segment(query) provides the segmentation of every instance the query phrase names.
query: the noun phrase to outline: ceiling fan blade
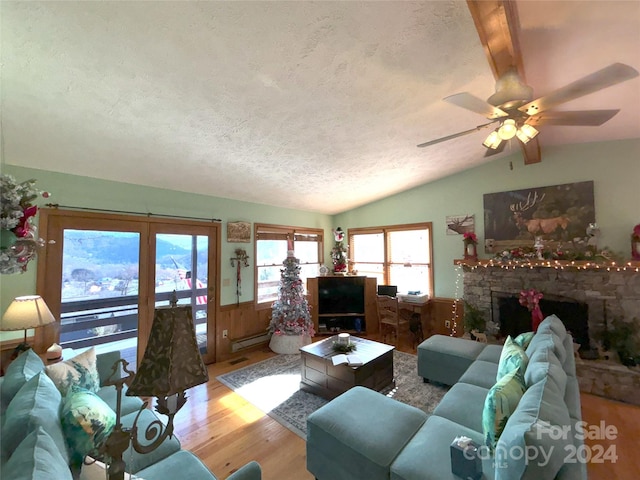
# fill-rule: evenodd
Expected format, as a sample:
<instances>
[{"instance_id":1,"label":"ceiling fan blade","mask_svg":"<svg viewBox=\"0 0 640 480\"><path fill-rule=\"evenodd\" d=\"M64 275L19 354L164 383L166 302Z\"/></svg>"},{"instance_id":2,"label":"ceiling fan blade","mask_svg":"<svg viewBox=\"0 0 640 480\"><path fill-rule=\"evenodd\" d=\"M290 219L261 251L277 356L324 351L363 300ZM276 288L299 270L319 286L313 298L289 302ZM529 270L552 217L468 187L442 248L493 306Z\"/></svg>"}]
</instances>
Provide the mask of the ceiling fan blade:
<instances>
[{"instance_id":1,"label":"ceiling fan blade","mask_svg":"<svg viewBox=\"0 0 640 480\"><path fill-rule=\"evenodd\" d=\"M574 111L554 111L544 112L530 117L524 122L533 126L550 125L581 126L598 126L603 124L609 120L619 112L619 109L613 109L609 110L596 110Z\"/></svg>"},{"instance_id":2,"label":"ceiling fan blade","mask_svg":"<svg viewBox=\"0 0 640 480\"><path fill-rule=\"evenodd\" d=\"M539 98L520 107L519 110L531 116L538 114L555 106L586 95L633 78L639 75L638 71L627 65L620 63L615 63L556 90L545 96Z\"/></svg>"},{"instance_id":3,"label":"ceiling fan blade","mask_svg":"<svg viewBox=\"0 0 640 480\"><path fill-rule=\"evenodd\" d=\"M498 120L483 124L471 129L443 137L423 143L416 146L421 148L429 146L463 136L480 130L494 124Z\"/></svg>"},{"instance_id":4,"label":"ceiling fan blade","mask_svg":"<svg viewBox=\"0 0 640 480\"><path fill-rule=\"evenodd\" d=\"M508 116L508 113L466 92L464 92L445 97L443 100L482 115L489 119L494 119Z\"/></svg>"}]
</instances>

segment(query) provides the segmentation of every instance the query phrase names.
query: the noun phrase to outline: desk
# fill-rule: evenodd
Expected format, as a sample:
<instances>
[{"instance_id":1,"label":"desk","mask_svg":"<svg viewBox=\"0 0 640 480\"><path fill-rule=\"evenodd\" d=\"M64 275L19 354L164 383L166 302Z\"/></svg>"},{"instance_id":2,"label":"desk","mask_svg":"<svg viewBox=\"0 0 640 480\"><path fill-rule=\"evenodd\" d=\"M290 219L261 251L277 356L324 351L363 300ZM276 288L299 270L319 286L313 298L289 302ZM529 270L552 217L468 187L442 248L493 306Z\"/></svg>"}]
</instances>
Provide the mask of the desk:
<instances>
[{"instance_id":1,"label":"desk","mask_svg":"<svg viewBox=\"0 0 640 480\"><path fill-rule=\"evenodd\" d=\"M403 316L410 318L413 314L418 314L420 317L420 322L422 326L422 332L427 332L427 335L432 330L431 319L431 301L430 299L423 303L418 303L403 301L399 299L398 302L398 307L400 311L400 314L404 314Z\"/></svg>"}]
</instances>

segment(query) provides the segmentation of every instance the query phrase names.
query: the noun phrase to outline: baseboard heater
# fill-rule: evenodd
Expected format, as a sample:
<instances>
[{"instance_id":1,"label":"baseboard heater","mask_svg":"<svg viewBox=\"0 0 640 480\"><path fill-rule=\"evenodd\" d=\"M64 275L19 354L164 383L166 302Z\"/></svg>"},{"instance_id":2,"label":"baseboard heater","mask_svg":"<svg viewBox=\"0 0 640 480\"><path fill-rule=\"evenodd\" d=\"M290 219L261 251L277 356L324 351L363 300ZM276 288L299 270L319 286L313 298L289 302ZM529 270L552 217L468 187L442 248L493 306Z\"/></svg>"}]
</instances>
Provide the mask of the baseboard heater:
<instances>
[{"instance_id":1,"label":"baseboard heater","mask_svg":"<svg viewBox=\"0 0 640 480\"><path fill-rule=\"evenodd\" d=\"M247 337L240 339L232 340L231 347L231 352L234 353L253 346L260 343L267 343L269 339L268 333L263 333L261 334L255 335Z\"/></svg>"}]
</instances>

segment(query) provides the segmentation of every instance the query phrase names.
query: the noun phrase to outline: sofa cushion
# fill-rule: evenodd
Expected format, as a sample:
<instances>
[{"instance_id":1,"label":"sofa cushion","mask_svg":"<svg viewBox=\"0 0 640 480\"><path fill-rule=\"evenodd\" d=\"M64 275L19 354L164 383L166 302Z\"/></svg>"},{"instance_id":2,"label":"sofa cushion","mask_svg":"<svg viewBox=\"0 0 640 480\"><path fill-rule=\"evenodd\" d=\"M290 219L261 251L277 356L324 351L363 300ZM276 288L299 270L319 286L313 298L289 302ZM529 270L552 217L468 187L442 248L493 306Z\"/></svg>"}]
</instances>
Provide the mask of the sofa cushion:
<instances>
[{"instance_id":1,"label":"sofa cushion","mask_svg":"<svg viewBox=\"0 0 640 480\"><path fill-rule=\"evenodd\" d=\"M491 362L478 360L473 362L459 380L458 383L465 383L479 386L489 390L496 382L496 377L498 366L498 364Z\"/></svg>"},{"instance_id":2,"label":"sofa cushion","mask_svg":"<svg viewBox=\"0 0 640 480\"><path fill-rule=\"evenodd\" d=\"M567 446L573 442L570 433L560 435L561 429L571 429L571 421L563 398L554 382L546 378L527 389L514 413L509 419L496 447L495 456L496 480L555 478L563 464ZM529 458L516 452L529 452Z\"/></svg>"},{"instance_id":3,"label":"sofa cushion","mask_svg":"<svg viewBox=\"0 0 640 480\"><path fill-rule=\"evenodd\" d=\"M532 356L529 361L524 377L524 381L527 388L536 383L548 377L554 382L561 393L564 396L567 381L567 375L555 354L553 348L546 344L541 344L539 348L532 352Z\"/></svg>"},{"instance_id":4,"label":"sofa cushion","mask_svg":"<svg viewBox=\"0 0 640 480\"><path fill-rule=\"evenodd\" d=\"M123 458L126 463L126 471L137 474L137 472L150 466L180 450L180 443L175 435L170 438L165 439L159 447L151 452L146 454L141 454L133 450L131 444L123 454ZM137 422L137 439L140 444L147 445L153 441L146 440L146 433L147 427L159 419L148 409L144 409L139 412L140 416ZM120 418L124 428L132 427L138 412L134 412Z\"/></svg>"},{"instance_id":5,"label":"sofa cushion","mask_svg":"<svg viewBox=\"0 0 640 480\"><path fill-rule=\"evenodd\" d=\"M17 393L7 408L5 422L2 428L2 450L4 458L8 458L27 435L41 426L53 440L67 464L69 459L60 420L61 395L49 377L42 371L27 381Z\"/></svg>"},{"instance_id":6,"label":"sofa cushion","mask_svg":"<svg viewBox=\"0 0 640 480\"><path fill-rule=\"evenodd\" d=\"M105 480L107 477L107 465L104 463L96 460L91 457L87 457L81 468L78 480ZM141 477L125 472L124 475L124 480L145 480Z\"/></svg>"},{"instance_id":7,"label":"sofa cushion","mask_svg":"<svg viewBox=\"0 0 640 480\"><path fill-rule=\"evenodd\" d=\"M127 386L123 385L121 401L121 416L124 416L130 413L138 411L143 404L143 401L138 397L126 395L127 390ZM102 387L98 390L97 394L112 410L116 411L117 399L117 392L115 386L111 385Z\"/></svg>"},{"instance_id":8,"label":"sofa cushion","mask_svg":"<svg viewBox=\"0 0 640 480\"><path fill-rule=\"evenodd\" d=\"M100 386L100 382L96 365L96 358L95 347L91 348L80 354L68 360L47 366L45 370L63 396L65 396L72 385L81 387L93 392L97 392Z\"/></svg>"},{"instance_id":9,"label":"sofa cushion","mask_svg":"<svg viewBox=\"0 0 640 480\"><path fill-rule=\"evenodd\" d=\"M207 479L216 480L214 476L200 460L192 453L186 450L181 450L150 466L136 473L136 477L147 479L158 479L162 478L173 479L195 479L202 480ZM258 465L258 476L248 477L258 479L260 470ZM255 466L246 468L257 468Z\"/></svg>"},{"instance_id":10,"label":"sofa cushion","mask_svg":"<svg viewBox=\"0 0 640 480\"><path fill-rule=\"evenodd\" d=\"M487 393L482 414L482 426L486 445L493 451L499 438L503 431L508 420L515 411L518 404L526 389L523 381L518 371L515 369L502 377ZM458 407L465 404L461 403Z\"/></svg>"},{"instance_id":11,"label":"sofa cushion","mask_svg":"<svg viewBox=\"0 0 640 480\"><path fill-rule=\"evenodd\" d=\"M445 395L436 407L433 413L479 432L482 431L482 412L488 390L480 386L459 382L452 387Z\"/></svg>"},{"instance_id":12,"label":"sofa cushion","mask_svg":"<svg viewBox=\"0 0 640 480\"><path fill-rule=\"evenodd\" d=\"M455 384L478 356L485 348L487 344L464 339L451 337L443 335L432 335L418 346L418 375L428 380L449 385Z\"/></svg>"},{"instance_id":13,"label":"sofa cushion","mask_svg":"<svg viewBox=\"0 0 640 480\"><path fill-rule=\"evenodd\" d=\"M13 480L72 480L72 475L70 469L54 441L42 426L38 426L22 440L2 469L2 477Z\"/></svg>"},{"instance_id":14,"label":"sofa cushion","mask_svg":"<svg viewBox=\"0 0 640 480\"><path fill-rule=\"evenodd\" d=\"M116 417L115 412L101 399L94 393L79 386L72 386L64 401L61 414L61 420L62 426L70 452L71 464L80 466L84 457L89 454L97 454L100 447L104 444L115 425Z\"/></svg>"},{"instance_id":15,"label":"sofa cushion","mask_svg":"<svg viewBox=\"0 0 640 480\"><path fill-rule=\"evenodd\" d=\"M476 360L486 361L498 364L499 362L502 350L502 345L487 345L478 356Z\"/></svg>"},{"instance_id":16,"label":"sofa cushion","mask_svg":"<svg viewBox=\"0 0 640 480\"><path fill-rule=\"evenodd\" d=\"M5 373L1 391L1 411L5 410L15 395L26 382L35 375L44 369L44 364L38 355L32 349L28 349L11 362Z\"/></svg>"},{"instance_id":17,"label":"sofa cushion","mask_svg":"<svg viewBox=\"0 0 640 480\"><path fill-rule=\"evenodd\" d=\"M515 369L523 378L528 362L528 357L522 347L512 341L512 337L508 335L502 350L496 376L496 381L500 381L503 376Z\"/></svg>"},{"instance_id":18,"label":"sofa cushion","mask_svg":"<svg viewBox=\"0 0 640 480\"><path fill-rule=\"evenodd\" d=\"M392 463L390 480L461 480L451 473L451 459L450 446L456 437L464 435L470 438L478 445L482 445L482 433L468 428L440 416L432 415L420 429ZM483 462L483 479L493 479L493 471L491 457L486 453ZM360 478L369 478L364 476L354 476L350 479Z\"/></svg>"},{"instance_id":19,"label":"sofa cushion","mask_svg":"<svg viewBox=\"0 0 640 480\"><path fill-rule=\"evenodd\" d=\"M542 345L546 345L552 348L555 354L563 366L566 363L567 351L564 345L562 337L560 337L550 328L550 324L548 322L542 329L538 328L538 333L534 336L526 350L528 357L532 356L533 352ZM573 355L573 348L569 354Z\"/></svg>"},{"instance_id":20,"label":"sofa cushion","mask_svg":"<svg viewBox=\"0 0 640 480\"><path fill-rule=\"evenodd\" d=\"M393 460L425 422L427 414L417 408L404 404L364 387L354 387L309 415L307 419L307 468L316 478L330 478L334 480L351 480L355 478L367 478L367 480L389 480L389 468Z\"/></svg>"}]
</instances>

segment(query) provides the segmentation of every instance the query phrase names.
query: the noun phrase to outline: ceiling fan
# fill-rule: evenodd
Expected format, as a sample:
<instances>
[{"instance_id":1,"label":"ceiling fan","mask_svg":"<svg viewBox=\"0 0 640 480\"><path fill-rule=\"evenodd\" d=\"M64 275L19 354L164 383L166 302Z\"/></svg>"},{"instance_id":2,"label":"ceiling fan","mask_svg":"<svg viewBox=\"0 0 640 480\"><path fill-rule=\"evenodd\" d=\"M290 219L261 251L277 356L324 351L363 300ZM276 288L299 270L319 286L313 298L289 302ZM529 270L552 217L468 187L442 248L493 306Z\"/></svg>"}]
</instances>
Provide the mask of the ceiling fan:
<instances>
[{"instance_id":1,"label":"ceiling fan","mask_svg":"<svg viewBox=\"0 0 640 480\"><path fill-rule=\"evenodd\" d=\"M532 101L533 89L522 81L515 68L510 69L497 80L494 94L488 98L486 102L466 92L455 94L447 97L442 100L483 115L491 121L471 129L416 145L422 148L470 134L493 125L499 124L482 143L487 149L486 156L501 152L509 139L516 137L525 145L539 133L536 127L547 125L586 126L600 126L618 113L620 109L571 111L548 111L553 107L569 101L628 80L640 75L635 69L622 63L615 63Z\"/></svg>"}]
</instances>

